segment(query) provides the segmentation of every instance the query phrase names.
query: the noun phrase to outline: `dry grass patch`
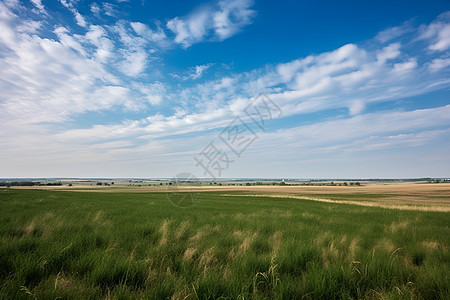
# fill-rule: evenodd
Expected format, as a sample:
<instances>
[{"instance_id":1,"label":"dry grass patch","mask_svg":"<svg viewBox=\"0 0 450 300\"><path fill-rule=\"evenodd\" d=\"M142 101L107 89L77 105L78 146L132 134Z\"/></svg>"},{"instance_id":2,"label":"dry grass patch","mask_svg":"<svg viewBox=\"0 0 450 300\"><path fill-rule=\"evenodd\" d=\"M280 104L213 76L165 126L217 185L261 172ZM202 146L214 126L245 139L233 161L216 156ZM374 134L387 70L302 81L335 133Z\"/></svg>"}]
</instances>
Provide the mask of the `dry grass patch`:
<instances>
[{"instance_id":1,"label":"dry grass patch","mask_svg":"<svg viewBox=\"0 0 450 300\"><path fill-rule=\"evenodd\" d=\"M34 221L34 219L29 225L24 228L24 231L26 235L30 235L31 234L35 231L36 225Z\"/></svg>"},{"instance_id":2,"label":"dry grass patch","mask_svg":"<svg viewBox=\"0 0 450 300\"><path fill-rule=\"evenodd\" d=\"M189 222L190 221L183 221L177 229L175 233L175 236L178 241L185 233L187 228L188 228Z\"/></svg>"},{"instance_id":3,"label":"dry grass patch","mask_svg":"<svg viewBox=\"0 0 450 300\"><path fill-rule=\"evenodd\" d=\"M374 246L373 251L374 251L377 249L381 249L387 251L388 253L392 253L398 249L394 243L389 239L384 238Z\"/></svg>"},{"instance_id":4,"label":"dry grass patch","mask_svg":"<svg viewBox=\"0 0 450 300\"><path fill-rule=\"evenodd\" d=\"M151 286L157 284L158 281L161 276L161 272L160 271L153 268L152 269L152 265L153 261L151 261L150 265L148 268L147 275L144 282L147 286Z\"/></svg>"},{"instance_id":5,"label":"dry grass patch","mask_svg":"<svg viewBox=\"0 0 450 300\"><path fill-rule=\"evenodd\" d=\"M258 236L258 233L254 233L238 231L235 231L233 235L237 238L240 242L239 246L235 247L232 248L228 255L231 259L242 256L249 250L252 243Z\"/></svg>"},{"instance_id":6,"label":"dry grass patch","mask_svg":"<svg viewBox=\"0 0 450 300\"><path fill-rule=\"evenodd\" d=\"M396 233L398 230L402 230L407 228L409 224L409 222L405 220L405 221L398 222L394 222L389 225L388 230L392 233Z\"/></svg>"},{"instance_id":7,"label":"dry grass patch","mask_svg":"<svg viewBox=\"0 0 450 300\"><path fill-rule=\"evenodd\" d=\"M227 279L231 278L232 272L229 265L227 264L224 269L223 272L223 279L225 280L229 280Z\"/></svg>"},{"instance_id":8,"label":"dry grass patch","mask_svg":"<svg viewBox=\"0 0 450 300\"><path fill-rule=\"evenodd\" d=\"M290 210L274 209L272 209L270 213L272 214L270 215L278 216L286 218L290 218L292 215L292 211Z\"/></svg>"},{"instance_id":9,"label":"dry grass patch","mask_svg":"<svg viewBox=\"0 0 450 300\"><path fill-rule=\"evenodd\" d=\"M203 230L199 229L196 234L188 238L189 242L195 242L200 240L204 237L205 233L204 234Z\"/></svg>"},{"instance_id":10,"label":"dry grass patch","mask_svg":"<svg viewBox=\"0 0 450 300\"><path fill-rule=\"evenodd\" d=\"M421 241L421 246L428 250L433 250L437 249L441 246L437 241L427 240L422 242Z\"/></svg>"},{"instance_id":11,"label":"dry grass patch","mask_svg":"<svg viewBox=\"0 0 450 300\"><path fill-rule=\"evenodd\" d=\"M195 294L191 290L189 286L185 285L183 288L177 291L172 295L171 300L183 300L187 299L192 298L193 294Z\"/></svg>"},{"instance_id":12,"label":"dry grass patch","mask_svg":"<svg viewBox=\"0 0 450 300\"><path fill-rule=\"evenodd\" d=\"M275 255L276 255L281 247L282 243L282 235L283 235L281 231L276 231L271 237L269 240L272 250L272 254Z\"/></svg>"},{"instance_id":13,"label":"dry grass patch","mask_svg":"<svg viewBox=\"0 0 450 300\"><path fill-rule=\"evenodd\" d=\"M159 243L160 246L166 245L168 241L170 232L169 230L170 221L166 220L164 220L159 230L161 234L161 237Z\"/></svg>"},{"instance_id":14,"label":"dry grass patch","mask_svg":"<svg viewBox=\"0 0 450 300\"><path fill-rule=\"evenodd\" d=\"M450 184L426 184L409 183L405 184L373 184L365 186L356 187L314 186L273 186L252 187L240 189L242 191L258 192L252 194L248 193L240 196L255 197L289 198L315 201L329 203L348 204L369 207L378 207L391 209L445 212L450 212ZM343 194L348 194L353 199L355 195L361 195L361 200L347 200L341 198ZM366 199L366 195L378 195L379 197L375 199ZM223 194L223 196L236 196L232 194ZM327 197L313 195L326 195ZM335 200L333 196L339 196Z\"/></svg>"},{"instance_id":15,"label":"dry grass patch","mask_svg":"<svg viewBox=\"0 0 450 300\"><path fill-rule=\"evenodd\" d=\"M326 247L329 242L330 242L332 237L332 233L330 231L326 231L322 233L315 238L314 242L318 248Z\"/></svg>"},{"instance_id":16,"label":"dry grass patch","mask_svg":"<svg viewBox=\"0 0 450 300\"><path fill-rule=\"evenodd\" d=\"M92 221L95 224L99 226L103 226L107 227L112 226L112 222L106 218L103 211L101 210L99 210L95 215Z\"/></svg>"},{"instance_id":17,"label":"dry grass patch","mask_svg":"<svg viewBox=\"0 0 450 300\"><path fill-rule=\"evenodd\" d=\"M214 262L218 261L217 260L215 256L215 246L212 246L206 250L199 256L199 260L198 267L203 269L204 272L206 272Z\"/></svg>"},{"instance_id":18,"label":"dry grass patch","mask_svg":"<svg viewBox=\"0 0 450 300\"><path fill-rule=\"evenodd\" d=\"M245 254L249 249L252 242L254 240L258 237L258 233L254 233L250 236L245 237L241 244L240 243L238 254L241 255Z\"/></svg>"},{"instance_id":19,"label":"dry grass patch","mask_svg":"<svg viewBox=\"0 0 450 300\"><path fill-rule=\"evenodd\" d=\"M191 261L197 253L199 251L195 248L187 248L184 253L183 258L186 261Z\"/></svg>"},{"instance_id":20,"label":"dry grass patch","mask_svg":"<svg viewBox=\"0 0 450 300\"><path fill-rule=\"evenodd\" d=\"M242 230L238 230L233 232L233 236L240 238L244 235L244 232Z\"/></svg>"},{"instance_id":21,"label":"dry grass patch","mask_svg":"<svg viewBox=\"0 0 450 300\"><path fill-rule=\"evenodd\" d=\"M304 212L300 215L304 218L307 219L311 219L318 218L315 214L307 212Z\"/></svg>"},{"instance_id":22,"label":"dry grass patch","mask_svg":"<svg viewBox=\"0 0 450 300\"><path fill-rule=\"evenodd\" d=\"M359 242L358 238L354 238L350 243L348 248L349 250L349 256L351 260L354 260L355 258L356 251L357 251L359 247L358 246L358 242Z\"/></svg>"},{"instance_id":23,"label":"dry grass patch","mask_svg":"<svg viewBox=\"0 0 450 300\"><path fill-rule=\"evenodd\" d=\"M57 290L66 293L74 295L83 290L83 287L74 279L69 276L67 276L64 272L60 272L56 275L54 285L54 290Z\"/></svg>"},{"instance_id":24,"label":"dry grass patch","mask_svg":"<svg viewBox=\"0 0 450 300\"><path fill-rule=\"evenodd\" d=\"M324 268L328 268L330 264L330 262L336 261L339 255L339 250L335 247L335 243L333 242L332 242L327 246L329 247L323 247L322 250L322 254L321 254L323 265L326 267Z\"/></svg>"}]
</instances>

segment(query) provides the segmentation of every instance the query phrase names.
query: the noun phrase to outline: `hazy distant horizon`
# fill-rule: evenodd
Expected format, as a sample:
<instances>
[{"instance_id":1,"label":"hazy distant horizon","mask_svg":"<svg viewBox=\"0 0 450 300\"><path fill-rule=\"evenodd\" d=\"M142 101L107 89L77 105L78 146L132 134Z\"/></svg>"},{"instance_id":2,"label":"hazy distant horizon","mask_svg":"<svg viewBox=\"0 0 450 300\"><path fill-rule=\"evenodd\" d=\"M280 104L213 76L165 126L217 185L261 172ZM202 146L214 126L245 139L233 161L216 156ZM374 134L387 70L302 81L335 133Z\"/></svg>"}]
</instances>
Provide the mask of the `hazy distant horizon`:
<instances>
[{"instance_id":1,"label":"hazy distant horizon","mask_svg":"<svg viewBox=\"0 0 450 300\"><path fill-rule=\"evenodd\" d=\"M346 180L353 181L359 180L362 181L411 181L438 180L450 180L450 176L445 177L429 177L395 178L290 178L286 177L276 178L253 178L249 177L233 178L200 178L192 179L190 180L197 181L259 181L257 180L266 181L280 181L284 180L291 181L331 181L329 180L342 181ZM149 181L164 180L173 180L174 176L170 178L166 177L150 177L148 178L140 177L69 177L0 177L0 181L21 180L30 180L34 181L39 180L80 180L85 181L108 180L127 181L132 180L136 181L141 180Z\"/></svg>"}]
</instances>

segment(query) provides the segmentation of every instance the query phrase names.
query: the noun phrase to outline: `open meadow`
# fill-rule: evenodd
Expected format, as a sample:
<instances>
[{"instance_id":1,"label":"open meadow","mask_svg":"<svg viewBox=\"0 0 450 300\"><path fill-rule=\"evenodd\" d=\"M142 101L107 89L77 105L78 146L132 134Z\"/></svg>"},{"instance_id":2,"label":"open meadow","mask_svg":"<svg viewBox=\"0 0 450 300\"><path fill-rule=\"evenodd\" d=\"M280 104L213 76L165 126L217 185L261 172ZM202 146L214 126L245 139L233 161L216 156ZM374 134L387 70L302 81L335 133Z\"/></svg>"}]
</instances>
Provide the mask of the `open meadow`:
<instances>
[{"instance_id":1,"label":"open meadow","mask_svg":"<svg viewBox=\"0 0 450 300\"><path fill-rule=\"evenodd\" d=\"M449 249L450 245L450 184L414 184L370 185L358 187L283 187L279 186L223 187L203 187L192 206L182 208L172 205L164 187L121 188L115 187L90 188L72 187L36 189L0 188L0 299L125 299L136 298L159 299L392 299L448 299L450 295ZM190 187L180 187L181 192L189 193Z\"/></svg>"}]
</instances>

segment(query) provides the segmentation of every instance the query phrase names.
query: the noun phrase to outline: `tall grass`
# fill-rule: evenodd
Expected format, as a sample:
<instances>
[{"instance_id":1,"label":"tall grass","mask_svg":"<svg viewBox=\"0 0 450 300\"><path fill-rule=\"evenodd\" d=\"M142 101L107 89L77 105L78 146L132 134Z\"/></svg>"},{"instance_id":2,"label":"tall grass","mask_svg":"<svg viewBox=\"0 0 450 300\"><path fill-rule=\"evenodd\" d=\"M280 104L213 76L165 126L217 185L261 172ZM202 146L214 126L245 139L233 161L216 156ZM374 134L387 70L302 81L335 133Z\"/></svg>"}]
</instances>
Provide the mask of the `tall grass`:
<instances>
[{"instance_id":1,"label":"tall grass","mask_svg":"<svg viewBox=\"0 0 450 300\"><path fill-rule=\"evenodd\" d=\"M215 299L219 298L242 299L264 298L347 299L445 299L450 295L449 272L450 219L448 213L405 211L330 203L322 203L299 199L240 196L237 192L232 197L216 192L203 193L195 207L179 209L172 206L164 193L133 194L58 192L53 191L0 189L0 298L10 299L49 298L80 298Z\"/></svg>"}]
</instances>

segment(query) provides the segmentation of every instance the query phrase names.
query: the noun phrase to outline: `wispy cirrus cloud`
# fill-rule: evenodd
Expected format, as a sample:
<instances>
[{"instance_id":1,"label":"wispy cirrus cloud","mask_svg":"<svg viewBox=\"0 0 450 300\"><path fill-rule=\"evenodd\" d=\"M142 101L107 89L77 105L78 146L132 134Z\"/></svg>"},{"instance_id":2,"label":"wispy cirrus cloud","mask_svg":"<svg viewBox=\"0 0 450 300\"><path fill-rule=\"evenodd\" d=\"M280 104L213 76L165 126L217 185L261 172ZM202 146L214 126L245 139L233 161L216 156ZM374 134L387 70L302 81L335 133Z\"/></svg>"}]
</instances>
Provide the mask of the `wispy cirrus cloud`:
<instances>
[{"instance_id":1,"label":"wispy cirrus cloud","mask_svg":"<svg viewBox=\"0 0 450 300\"><path fill-rule=\"evenodd\" d=\"M412 24L412 20L408 20L400 25L389 28L386 29L380 32L376 35L375 39L382 43L385 43L398 38L407 33L414 31L414 27Z\"/></svg>"},{"instance_id":2,"label":"wispy cirrus cloud","mask_svg":"<svg viewBox=\"0 0 450 300\"><path fill-rule=\"evenodd\" d=\"M76 9L74 4L73 1L69 0L60 0L60 2L61 4L72 12L75 18L77 24L81 27L82 27L86 28L88 25L86 21L84 16L80 14L78 10Z\"/></svg>"},{"instance_id":3,"label":"wispy cirrus cloud","mask_svg":"<svg viewBox=\"0 0 450 300\"><path fill-rule=\"evenodd\" d=\"M178 74L174 73L170 73L169 75L174 78L185 80L196 80L202 77L202 76L208 69L214 65L214 63L199 65L189 68L189 69L186 73L188 74L186 75Z\"/></svg>"},{"instance_id":4,"label":"wispy cirrus cloud","mask_svg":"<svg viewBox=\"0 0 450 300\"><path fill-rule=\"evenodd\" d=\"M428 66L431 72L436 72L442 69L448 68L450 65L450 58L439 58L431 61Z\"/></svg>"},{"instance_id":5,"label":"wispy cirrus cloud","mask_svg":"<svg viewBox=\"0 0 450 300\"><path fill-rule=\"evenodd\" d=\"M188 77L188 78L193 79L193 80L198 79L202 76L204 72L210 68L213 64L206 64L204 65L198 65L194 67L191 73Z\"/></svg>"},{"instance_id":6,"label":"wispy cirrus cloud","mask_svg":"<svg viewBox=\"0 0 450 300\"><path fill-rule=\"evenodd\" d=\"M231 1L220 1L214 6L205 7L195 11L185 17L176 17L168 21L166 25L175 35L174 41L186 48L190 47L192 44L197 43L206 39L222 41L232 36L241 30L245 26L251 23L256 11L250 8L253 4L253 0L233 0Z\"/></svg>"},{"instance_id":7,"label":"wispy cirrus cloud","mask_svg":"<svg viewBox=\"0 0 450 300\"><path fill-rule=\"evenodd\" d=\"M420 34L419 39L423 39L431 41L431 43L428 48L432 51L447 51L450 47L450 12L444 12L436 18L437 19L428 25L423 25L420 29Z\"/></svg>"},{"instance_id":8,"label":"wispy cirrus cloud","mask_svg":"<svg viewBox=\"0 0 450 300\"><path fill-rule=\"evenodd\" d=\"M47 13L43 4L42 5L42 0L31 0L31 1L36 8L37 8L39 12L43 14L47 14Z\"/></svg>"},{"instance_id":9,"label":"wispy cirrus cloud","mask_svg":"<svg viewBox=\"0 0 450 300\"><path fill-rule=\"evenodd\" d=\"M138 22L130 22L130 25L136 34L141 37L161 47L169 46L168 45L169 42L165 32L164 31L161 27L159 23L157 23L157 27L156 30L152 30L148 25Z\"/></svg>"},{"instance_id":10,"label":"wispy cirrus cloud","mask_svg":"<svg viewBox=\"0 0 450 300\"><path fill-rule=\"evenodd\" d=\"M150 100L149 90L144 91L129 86L123 80L123 75L134 77L141 75L146 68L153 45L149 39L131 34L133 30L129 22L120 22L113 26L86 24L84 34L72 33L69 27L58 25L53 28L54 38L41 36L41 23L36 24L29 20L20 18L18 14L26 8L17 5L8 7L4 4L0 4L2 12L0 16L0 26L3 30L0 34L0 47L5 56L0 58L0 87L4 92L1 97L2 119L16 124L66 121L76 115L91 111L107 110L117 106L127 110L142 108L142 102L157 105L160 101ZM64 2L65 7L76 10L72 3Z\"/></svg>"},{"instance_id":11,"label":"wispy cirrus cloud","mask_svg":"<svg viewBox=\"0 0 450 300\"><path fill-rule=\"evenodd\" d=\"M177 47L187 48L198 42L224 40L236 34L253 21L255 14L251 1L220 1L180 17L170 19L166 25L158 21L151 24L121 19L105 24L94 22L95 18L79 14L76 2L61 0L81 27L55 22L50 15L25 18L20 13L28 9L17 2L0 2L0 118L5 129L1 134L0 147L6 153L20 153L20 160L28 162L36 161L37 154L52 156L56 162L78 169L76 164L65 163L72 157L85 162L106 161L128 163L139 169L138 160L155 167L176 162L189 166L192 155L237 116L247 121L243 111L257 93L264 92L283 110L283 118L272 120L274 127L262 134L258 146L248 152L261 160L268 153L291 159L300 153L308 159L325 158L325 153L340 154L426 145L449 136L449 106L441 103L427 108L388 105L393 102L400 103L410 97L450 88L450 64L447 50L448 12L432 22L418 27L409 22L382 32L368 43L350 43L331 51L315 54L285 62L275 62L244 72L216 72L222 64L196 64L184 71L175 70L179 80L171 80L163 62L165 53ZM91 4L90 9L94 16L104 13L104 6ZM17 160L7 161L9 169L21 163ZM307 123L315 114L327 117ZM39 9L39 1L31 9ZM403 44L405 39L411 40L408 45ZM152 161L152 157L158 157L161 161ZM288 145L280 150L279 144Z\"/></svg>"}]
</instances>

